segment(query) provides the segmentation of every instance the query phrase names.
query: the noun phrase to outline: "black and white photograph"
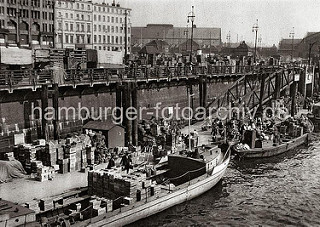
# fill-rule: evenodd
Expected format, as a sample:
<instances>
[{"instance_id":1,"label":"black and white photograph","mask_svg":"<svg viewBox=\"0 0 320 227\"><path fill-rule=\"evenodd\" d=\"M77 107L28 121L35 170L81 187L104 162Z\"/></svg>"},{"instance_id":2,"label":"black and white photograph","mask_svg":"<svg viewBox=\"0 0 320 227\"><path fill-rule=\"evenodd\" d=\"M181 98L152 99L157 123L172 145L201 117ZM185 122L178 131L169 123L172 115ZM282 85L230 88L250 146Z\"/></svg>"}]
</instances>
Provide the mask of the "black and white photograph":
<instances>
[{"instance_id":1,"label":"black and white photograph","mask_svg":"<svg viewBox=\"0 0 320 227\"><path fill-rule=\"evenodd\" d=\"M0 0L0 227L148 227L271 226L320 226L320 72L320 1L315 0L46 0Z\"/></svg>"}]
</instances>

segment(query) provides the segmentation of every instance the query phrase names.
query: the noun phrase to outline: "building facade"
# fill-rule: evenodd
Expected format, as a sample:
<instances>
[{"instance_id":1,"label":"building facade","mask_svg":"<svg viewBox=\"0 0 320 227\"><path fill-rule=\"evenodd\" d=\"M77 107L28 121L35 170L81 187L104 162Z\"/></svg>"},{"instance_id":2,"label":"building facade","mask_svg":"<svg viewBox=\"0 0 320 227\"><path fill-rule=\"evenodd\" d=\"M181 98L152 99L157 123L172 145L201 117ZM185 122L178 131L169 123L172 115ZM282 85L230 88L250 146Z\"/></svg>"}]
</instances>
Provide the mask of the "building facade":
<instances>
[{"instance_id":1,"label":"building facade","mask_svg":"<svg viewBox=\"0 0 320 227\"><path fill-rule=\"evenodd\" d=\"M54 30L53 23L53 1L47 0L0 0L0 45L13 46L23 46L27 47L44 46L53 46L53 34Z\"/></svg>"},{"instance_id":2,"label":"building facade","mask_svg":"<svg viewBox=\"0 0 320 227\"><path fill-rule=\"evenodd\" d=\"M55 48L73 48L71 49L80 48L85 48L92 49L92 6L93 8L92 2L74 1L56 1L55 6L55 25L56 31L55 44Z\"/></svg>"},{"instance_id":3,"label":"building facade","mask_svg":"<svg viewBox=\"0 0 320 227\"><path fill-rule=\"evenodd\" d=\"M187 42L185 41L191 38L192 28L180 27L175 27L170 24L149 24L145 27L132 27L132 32L131 37L133 46L143 46L153 40L162 40L168 43L172 49L173 48L177 47L181 44ZM207 48L210 46L221 46L221 28L199 28L194 25L193 32L193 40L202 48Z\"/></svg>"},{"instance_id":4,"label":"building facade","mask_svg":"<svg viewBox=\"0 0 320 227\"><path fill-rule=\"evenodd\" d=\"M303 39L282 39L279 43L279 47L278 52L279 54L282 58L287 60L290 61L292 55L292 58L296 58L299 57L299 52L298 54L297 49L300 44L302 40Z\"/></svg>"},{"instance_id":5,"label":"building facade","mask_svg":"<svg viewBox=\"0 0 320 227\"><path fill-rule=\"evenodd\" d=\"M83 1L79 0L71 1L63 0L65 1L57 1L55 7L55 25L57 29L56 33L55 48L73 48L92 49L110 51L124 51L127 45L127 53L130 53L130 38L131 30L129 22L131 9L124 8L119 5L114 3L110 4L98 0L92 1ZM127 43L125 41L127 36ZM127 33L125 32L127 27Z\"/></svg>"}]
</instances>

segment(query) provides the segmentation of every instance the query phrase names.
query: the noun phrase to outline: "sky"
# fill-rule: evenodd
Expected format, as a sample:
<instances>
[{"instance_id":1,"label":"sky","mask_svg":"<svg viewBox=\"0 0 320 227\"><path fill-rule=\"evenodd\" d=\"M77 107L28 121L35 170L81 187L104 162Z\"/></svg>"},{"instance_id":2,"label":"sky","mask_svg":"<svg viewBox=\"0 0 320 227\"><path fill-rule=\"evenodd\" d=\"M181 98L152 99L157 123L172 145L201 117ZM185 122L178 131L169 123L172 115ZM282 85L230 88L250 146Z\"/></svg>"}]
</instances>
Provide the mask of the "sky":
<instances>
[{"instance_id":1,"label":"sky","mask_svg":"<svg viewBox=\"0 0 320 227\"><path fill-rule=\"evenodd\" d=\"M187 27L187 16L193 5L195 14L195 23L197 27L217 27L221 28L222 34L222 42L226 42L227 36L230 30L230 36L231 42L235 42L244 40L248 43L254 43L255 36L252 28L258 18L258 38L261 37L261 42L263 46L278 45L281 38L289 38L289 34L294 30L294 38L303 38L307 32L313 32L320 31L320 0L117 0L121 5L132 9L131 18L131 22L132 26L146 26L147 24L158 23L172 24L179 27Z\"/></svg>"}]
</instances>

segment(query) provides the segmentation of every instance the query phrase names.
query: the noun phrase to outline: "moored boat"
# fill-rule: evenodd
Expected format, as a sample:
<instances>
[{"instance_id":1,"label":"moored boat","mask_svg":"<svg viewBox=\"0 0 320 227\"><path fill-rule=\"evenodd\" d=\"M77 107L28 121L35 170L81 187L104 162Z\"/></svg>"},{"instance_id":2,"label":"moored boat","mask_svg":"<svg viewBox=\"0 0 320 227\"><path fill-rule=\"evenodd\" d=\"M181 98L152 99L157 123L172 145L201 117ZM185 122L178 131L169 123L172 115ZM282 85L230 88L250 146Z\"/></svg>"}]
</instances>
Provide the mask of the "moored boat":
<instances>
[{"instance_id":1,"label":"moored boat","mask_svg":"<svg viewBox=\"0 0 320 227\"><path fill-rule=\"evenodd\" d=\"M278 155L295 148L299 146L308 142L310 133L313 132L314 128L313 124L309 120L303 119L299 126L290 121L288 125L280 124L275 126L275 131L271 136L270 134L270 139L264 140L259 140L259 146L255 146L257 141L252 143L251 147L238 145L233 147L233 149L237 155L241 158L259 158L270 157Z\"/></svg>"},{"instance_id":2,"label":"moored boat","mask_svg":"<svg viewBox=\"0 0 320 227\"><path fill-rule=\"evenodd\" d=\"M209 145L199 149L198 158L193 158L185 154L173 155L169 155L167 163L164 170L158 170L159 173L151 177L153 184L157 183L161 188L161 192L158 194L144 198L139 201L135 198L131 204L125 206L88 219L75 222L73 226L121 226L129 224L157 213L176 205L192 199L200 195L209 190L219 182L224 175L230 160L230 147L219 148L219 146ZM85 209L90 209L89 207Z\"/></svg>"},{"instance_id":3,"label":"moored boat","mask_svg":"<svg viewBox=\"0 0 320 227\"><path fill-rule=\"evenodd\" d=\"M283 153L287 151L295 148L299 146L308 142L308 139L309 133L306 133L296 138L294 138L280 144L274 145L271 141L269 142L263 143L263 147L262 148L242 149L234 149L237 154L242 158L242 157L249 158L261 158L275 156Z\"/></svg>"}]
</instances>

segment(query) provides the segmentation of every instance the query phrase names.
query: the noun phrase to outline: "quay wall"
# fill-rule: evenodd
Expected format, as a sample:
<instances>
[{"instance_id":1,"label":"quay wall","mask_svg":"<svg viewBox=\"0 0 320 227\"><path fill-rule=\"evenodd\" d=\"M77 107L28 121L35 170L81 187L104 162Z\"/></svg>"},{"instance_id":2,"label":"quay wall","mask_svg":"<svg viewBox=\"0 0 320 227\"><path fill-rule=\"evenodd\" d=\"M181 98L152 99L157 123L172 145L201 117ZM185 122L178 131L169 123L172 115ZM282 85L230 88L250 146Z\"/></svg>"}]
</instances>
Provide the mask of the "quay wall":
<instances>
[{"instance_id":1,"label":"quay wall","mask_svg":"<svg viewBox=\"0 0 320 227\"><path fill-rule=\"evenodd\" d=\"M139 90L137 95L138 97L138 107L147 107L148 111L143 111L142 119L147 119L152 117L146 114L149 110L153 110L156 105L156 103L161 102L160 108L171 106L175 106L178 103L181 108L189 106L188 105L187 87L183 86L177 86L179 87L160 88L162 89ZM41 106L41 100L30 100L28 101L22 102L0 103L0 127L5 122L9 129L13 131L16 127L16 123L19 129L25 128L33 124L30 120L32 114L32 102L34 107ZM92 94L77 96L59 98L59 107L73 107L77 110L79 102L82 107L93 108L97 111L101 107L115 107L115 93L105 93L97 95ZM207 90L207 96L209 101L213 97L221 95L230 84L221 82L217 83L208 83ZM199 86L194 84L193 89L194 96L193 98L194 108L199 107ZM53 106L51 100L49 100L49 106ZM37 116L37 111L33 112ZM2 126L0 131L4 130Z\"/></svg>"}]
</instances>

